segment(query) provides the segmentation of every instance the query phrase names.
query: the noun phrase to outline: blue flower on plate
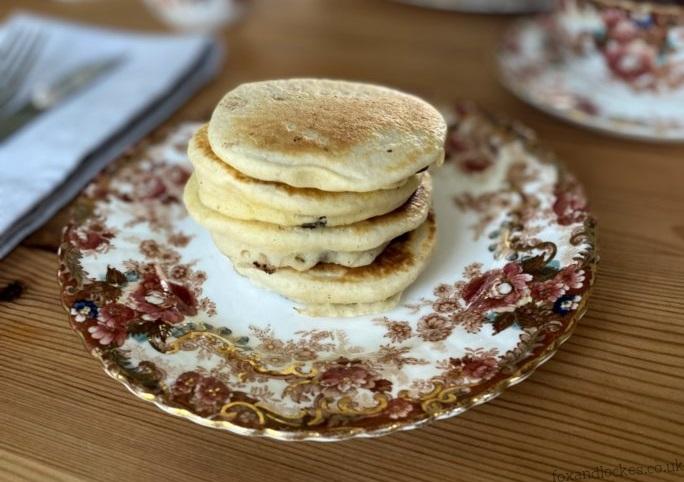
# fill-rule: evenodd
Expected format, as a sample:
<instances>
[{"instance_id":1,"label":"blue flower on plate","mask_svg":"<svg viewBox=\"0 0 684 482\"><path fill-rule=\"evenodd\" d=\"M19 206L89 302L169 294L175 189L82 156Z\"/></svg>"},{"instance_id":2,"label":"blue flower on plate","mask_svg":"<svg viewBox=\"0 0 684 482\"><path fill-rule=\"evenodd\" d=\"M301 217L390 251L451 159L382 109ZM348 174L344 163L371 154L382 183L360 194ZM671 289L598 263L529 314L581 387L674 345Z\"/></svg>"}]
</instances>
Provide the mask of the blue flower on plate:
<instances>
[{"instance_id":1,"label":"blue flower on plate","mask_svg":"<svg viewBox=\"0 0 684 482\"><path fill-rule=\"evenodd\" d=\"M554 302L553 309L554 312L559 314L564 315L572 311L575 311L578 307L581 297L577 295L563 295Z\"/></svg>"},{"instance_id":2,"label":"blue flower on plate","mask_svg":"<svg viewBox=\"0 0 684 482\"><path fill-rule=\"evenodd\" d=\"M639 27L643 29L649 28L653 23L653 17L648 13L638 13L633 15L632 18L633 22Z\"/></svg>"},{"instance_id":3,"label":"blue flower on plate","mask_svg":"<svg viewBox=\"0 0 684 482\"><path fill-rule=\"evenodd\" d=\"M96 319L99 313L97 305L93 301L87 300L77 300L72 306L70 312L76 322L81 322L81 323L89 319Z\"/></svg>"}]
</instances>

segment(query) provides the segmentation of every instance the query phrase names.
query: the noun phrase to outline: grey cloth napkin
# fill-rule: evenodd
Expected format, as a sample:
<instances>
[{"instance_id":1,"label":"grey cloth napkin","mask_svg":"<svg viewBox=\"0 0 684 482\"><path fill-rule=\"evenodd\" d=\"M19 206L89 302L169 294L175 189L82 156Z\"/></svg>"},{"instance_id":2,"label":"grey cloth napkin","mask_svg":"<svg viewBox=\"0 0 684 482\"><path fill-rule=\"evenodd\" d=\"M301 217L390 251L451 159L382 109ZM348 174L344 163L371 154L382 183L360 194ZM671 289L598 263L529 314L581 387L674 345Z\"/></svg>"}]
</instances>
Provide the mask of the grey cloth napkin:
<instances>
[{"instance_id":1,"label":"grey cloth napkin","mask_svg":"<svg viewBox=\"0 0 684 482\"><path fill-rule=\"evenodd\" d=\"M0 27L0 40L11 29L19 25L38 29L43 33L45 44L26 84L26 97L30 92L30 85L39 79L43 82L58 78L83 63L113 57L122 59L115 69L105 74L87 87L34 120L0 145L0 258L4 257L25 237L44 223L79 192L101 169L169 116L217 72L222 55L221 49L211 37L192 35L166 35L144 34L93 27L22 13L14 15Z\"/></svg>"}]
</instances>

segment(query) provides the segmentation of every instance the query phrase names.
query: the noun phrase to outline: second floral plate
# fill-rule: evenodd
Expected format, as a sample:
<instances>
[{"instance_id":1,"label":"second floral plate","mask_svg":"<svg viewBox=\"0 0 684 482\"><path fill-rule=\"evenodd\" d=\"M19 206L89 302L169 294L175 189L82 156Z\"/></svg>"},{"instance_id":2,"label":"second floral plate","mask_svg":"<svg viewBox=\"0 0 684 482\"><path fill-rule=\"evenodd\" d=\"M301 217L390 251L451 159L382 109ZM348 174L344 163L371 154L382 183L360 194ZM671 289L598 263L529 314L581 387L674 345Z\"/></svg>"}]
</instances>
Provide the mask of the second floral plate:
<instances>
[{"instance_id":1,"label":"second floral plate","mask_svg":"<svg viewBox=\"0 0 684 482\"><path fill-rule=\"evenodd\" d=\"M434 175L438 246L429 267L404 296L401 306L385 314L347 319L310 318L299 314L288 300L259 289L236 274L205 231L189 218L179 197L191 170L184 148L196 124L184 124L147 145L96 180L77 202L72 223L66 228L60 252L62 295L73 328L81 334L89 351L103 363L105 370L136 394L168 412L214 428L287 440L333 440L386 434L455 415L497 396L507 387L526 378L568 338L585 309L596 266L595 226L577 181L538 146L529 130L493 119L472 107L453 111L448 142L449 161Z\"/></svg>"},{"instance_id":2,"label":"second floral plate","mask_svg":"<svg viewBox=\"0 0 684 482\"><path fill-rule=\"evenodd\" d=\"M499 14L514 14L536 12L549 10L553 4L553 0L397 0L397 1L422 7L444 10L474 13Z\"/></svg>"},{"instance_id":3,"label":"second floral plate","mask_svg":"<svg viewBox=\"0 0 684 482\"><path fill-rule=\"evenodd\" d=\"M594 50L584 56L570 53L560 40L564 35L553 17L542 16L518 21L505 34L498 56L500 75L503 84L520 98L541 110L573 123L621 137L653 141L684 142L684 85L679 78L680 88L661 91L655 88L638 87L636 80L652 79L667 82L657 77L658 72L648 72L647 68L656 67L655 50L644 46L643 39L635 38L609 55ZM598 26L593 36L603 37L607 35L605 26ZM680 29L679 50L684 54L684 30ZM668 32L652 33L663 37ZM677 72L675 66L668 71ZM635 73L642 73L637 79Z\"/></svg>"}]
</instances>

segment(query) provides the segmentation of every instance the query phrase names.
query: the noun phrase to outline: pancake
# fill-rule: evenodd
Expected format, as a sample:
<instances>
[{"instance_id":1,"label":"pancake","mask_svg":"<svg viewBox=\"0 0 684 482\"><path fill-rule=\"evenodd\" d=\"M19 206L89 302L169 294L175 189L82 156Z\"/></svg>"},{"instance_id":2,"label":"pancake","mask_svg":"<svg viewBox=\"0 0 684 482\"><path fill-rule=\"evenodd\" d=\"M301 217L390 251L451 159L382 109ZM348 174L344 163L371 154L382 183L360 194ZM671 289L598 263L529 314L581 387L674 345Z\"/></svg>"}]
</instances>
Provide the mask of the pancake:
<instances>
[{"instance_id":1,"label":"pancake","mask_svg":"<svg viewBox=\"0 0 684 482\"><path fill-rule=\"evenodd\" d=\"M300 313L313 317L346 317L359 316L387 311L396 307L399 303L402 293L398 293L385 300L371 303L337 304L310 304L295 308Z\"/></svg>"},{"instance_id":2,"label":"pancake","mask_svg":"<svg viewBox=\"0 0 684 482\"><path fill-rule=\"evenodd\" d=\"M389 213L349 225L330 227L289 227L257 221L238 220L221 214L205 206L199 198L196 174L192 175L185 187L184 202L190 215L210 232L220 250L237 264L252 265L256 262L268 271L286 266L299 270L307 269L322 261L327 261L349 266L357 266L371 262L387 242L421 225L427 217L431 201L432 182L429 173L421 175L421 184L413 195L399 208Z\"/></svg>"},{"instance_id":3,"label":"pancake","mask_svg":"<svg viewBox=\"0 0 684 482\"><path fill-rule=\"evenodd\" d=\"M298 226L325 222L328 227L349 224L390 212L402 205L413 193L420 183L420 175L412 175L402 184L395 188L362 193L344 192L328 192L310 188L295 188L278 182L262 181L246 176L219 159L212 151L207 138L207 126L203 126L195 134L188 145L188 155L194 166L199 184L199 197L204 205L230 217L238 219L262 221L287 226Z\"/></svg>"},{"instance_id":4,"label":"pancake","mask_svg":"<svg viewBox=\"0 0 684 482\"><path fill-rule=\"evenodd\" d=\"M332 264L320 264L307 271L299 271L288 268L267 272L253 266L234 265L237 272L245 276L258 285L271 290L304 305L303 310L308 313L323 313L329 316L346 316L355 315L367 305L375 312L376 303L391 302L391 298L403 292L418 276L426 266L436 241L436 225L434 217L431 213L426 220L419 228L393 240L385 250L368 266L350 268ZM353 306L351 310L345 310L345 305L362 305Z\"/></svg>"},{"instance_id":5,"label":"pancake","mask_svg":"<svg viewBox=\"0 0 684 482\"><path fill-rule=\"evenodd\" d=\"M352 82L317 79L292 79L258 82L243 84L226 94L214 110L208 128L208 137L212 150L221 160L252 178L283 183L296 187L306 187L335 192L366 192L397 187L414 174L432 165L440 165L444 158L445 121L436 109L421 99L389 88Z\"/></svg>"},{"instance_id":6,"label":"pancake","mask_svg":"<svg viewBox=\"0 0 684 482\"><path fill-rule=\"evenodd\" d=\"M273 271L278 268L289 267L301 271L309 269L319 263L331 263L349 267L356 267L370 264L384 249L388 243L366 250L358 251L337 251L323 250L317 251L277 252L263 248L237 243L228 236L212 235L215 244L223 254L229 257L233 263L249 266L255 266L266 271Z\"/></svg>"}]
</instances>

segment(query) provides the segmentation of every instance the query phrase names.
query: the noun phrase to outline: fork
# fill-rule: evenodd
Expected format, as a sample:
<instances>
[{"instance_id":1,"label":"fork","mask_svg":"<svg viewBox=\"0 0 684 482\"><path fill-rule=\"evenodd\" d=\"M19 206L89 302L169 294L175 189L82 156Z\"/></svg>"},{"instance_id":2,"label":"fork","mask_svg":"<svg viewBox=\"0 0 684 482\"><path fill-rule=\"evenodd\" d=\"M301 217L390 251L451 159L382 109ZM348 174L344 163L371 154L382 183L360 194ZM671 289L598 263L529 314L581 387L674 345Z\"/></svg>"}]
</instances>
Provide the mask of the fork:
<instances>
[{"instance_id":1,"label":"fork","mask_svg":"<svg viewBox=\"0 0 684 482\"><path fill-rule=\"evenodd\" d=\"M44 34L26 27L16 27L5 35L0 48L0 111L6 109L21 92L22 85L29 75L44 44Z\"/></svg>"}]
</instances>

